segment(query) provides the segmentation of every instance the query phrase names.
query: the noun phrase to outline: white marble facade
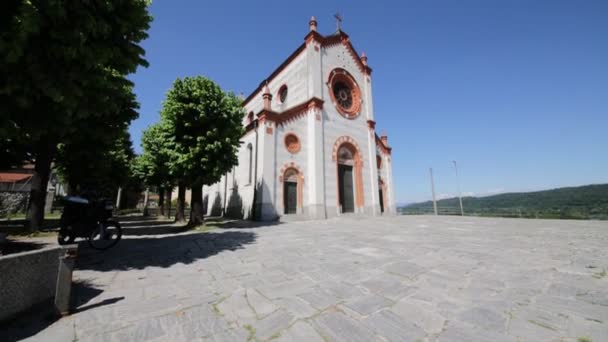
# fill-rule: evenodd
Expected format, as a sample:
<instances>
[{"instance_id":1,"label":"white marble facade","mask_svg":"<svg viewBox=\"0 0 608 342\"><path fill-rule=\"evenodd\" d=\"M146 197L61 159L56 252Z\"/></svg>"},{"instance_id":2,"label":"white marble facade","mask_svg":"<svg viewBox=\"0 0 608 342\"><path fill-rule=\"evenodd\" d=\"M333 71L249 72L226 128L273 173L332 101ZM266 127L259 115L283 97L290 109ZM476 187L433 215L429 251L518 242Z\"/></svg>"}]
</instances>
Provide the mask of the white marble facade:
<instances>
[{"instance_id":1,"label":"white marble facade","mask_svg":"<svg viewBox=\"0 0 608 342\"><path fill-rule=\"evenodd\" d=\"M274 220L286 215L297 218L321 219L348 213L370 215L395 214L395 209L390 148L386 136L379 137L375 131L375 118L373 109L371 68L367 64L367 58L357 53L351 44L348 35L341 31L324 37L316 31L316 22L313 18L303 44L260 85L243 103L247 113L242 122L246 129L239 152L239 164L218 183L203 188L204 209L208 215L222 215L259 220Z\"/></svg>"}]
</instances>

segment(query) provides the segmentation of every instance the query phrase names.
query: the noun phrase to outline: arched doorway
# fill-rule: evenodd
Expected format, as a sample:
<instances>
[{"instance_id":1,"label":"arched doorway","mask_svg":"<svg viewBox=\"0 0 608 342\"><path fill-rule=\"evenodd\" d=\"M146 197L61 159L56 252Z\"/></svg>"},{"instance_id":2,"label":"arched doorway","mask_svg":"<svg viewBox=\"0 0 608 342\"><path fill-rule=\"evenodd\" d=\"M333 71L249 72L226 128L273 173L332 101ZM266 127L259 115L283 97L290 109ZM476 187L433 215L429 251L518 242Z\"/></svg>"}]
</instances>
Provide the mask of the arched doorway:
<instances>
[{"instance_id":1,"label":"arched doorway","mask_svg":"<svg viewBox=\"0 0 608 342\"><path fill-rule=\"evenodd\" d=\"M298 206L298 172L295 168L290 168L285 171L285 173L283 178L284 182L283 195L284 210L284 214L296 214Z\"/></svg>"},{"instance_id":2,"label":"arched doorway","mask_svg":"<svg viewBox=\"0 0 608 342\"><path fill-rule=\"evenodd\" d=\"M363 193L362 166L361 154L355 142L349 137L343 137L339 139L334 147L334 159L337 165L338 204L341 213L350 213L360 211L364 205Z\"/></svg>"},{"instance_id":3,"label":"arched doorway","mask_svg":"<svg viewBox=\"0 0 608 342\"><path fill-rule=\"evenodd\" d=\"M385 209L385 203L386 205L385 198L387 196L386 187L384 181L379 177L378 182L379 180L379 187L378 185L379 191L379 196L380 212L383 213L384 213Z\"/></svg>"}]
</instances>

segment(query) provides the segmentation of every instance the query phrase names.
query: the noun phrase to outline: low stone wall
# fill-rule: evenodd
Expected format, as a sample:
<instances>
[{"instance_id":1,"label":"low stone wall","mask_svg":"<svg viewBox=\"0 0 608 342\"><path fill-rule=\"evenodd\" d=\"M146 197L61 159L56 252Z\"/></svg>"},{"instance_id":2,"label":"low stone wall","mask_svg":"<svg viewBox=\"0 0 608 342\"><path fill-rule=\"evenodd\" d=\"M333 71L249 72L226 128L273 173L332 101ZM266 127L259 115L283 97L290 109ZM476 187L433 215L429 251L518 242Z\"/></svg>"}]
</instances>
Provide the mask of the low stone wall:
<instances>
[{"instance_id":1,"label":"low stone wall","mask_svg":"<svg viewBox=\"0 0 608 342\"><path fill-rule=\"evenodd\" d=\"M0 191L0 217L5 217L20 212L25 212L29 199L29 192L4 191Z\"/></svg>"},{"instance_id":2,"label":"low stone wall","mask_svg":"<svg viewBox=\"0 0 608 342\"><path fill-rule=\"evenodd\" d=\"M64 249L60 246L54 246L37 250L3 256L0 257L0 322L11 319L12 317L33 307L47 302L52 305L52 300L55 295L59 263L59 256L65 253Z\"/></svg>"}]
</instances>

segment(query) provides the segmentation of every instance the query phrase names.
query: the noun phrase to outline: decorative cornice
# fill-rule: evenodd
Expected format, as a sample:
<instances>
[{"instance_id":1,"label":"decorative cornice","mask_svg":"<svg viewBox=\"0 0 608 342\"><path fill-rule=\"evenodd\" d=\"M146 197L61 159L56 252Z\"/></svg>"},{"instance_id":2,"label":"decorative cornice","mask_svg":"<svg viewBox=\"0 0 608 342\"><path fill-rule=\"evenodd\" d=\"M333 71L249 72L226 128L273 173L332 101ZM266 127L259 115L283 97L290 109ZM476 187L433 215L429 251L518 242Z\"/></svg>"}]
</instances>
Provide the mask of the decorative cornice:
<instances>
[{"instance_id":1,"label":"decorative cornice","mask_svg":"<svg viewBox=\"0 0 608 342\"><path fill-rule=\"evenodd\" d=\"M305 50L306 44L301 44L279 67L272 72L268 78L261 82L257 88L244 100L242 105L244 106L248 104L264 87L268 83L269 83L295 59L299 54Z\"/></svg>"},{"instance_id":2,"label":"decorative cornice","mask_svg":"<svg viewBox=\"0 0 608 342\"><path fill-rule=\"evenodd\" d=\"M323 106L324 101L318 98L314 97L309 100L292 107L280 113L268 110L262 109L257 115L259 121L266 121L266 120L274 122L278 125L281 125L289 121L294 120L306 114L309 109L321 110Z\"/></svg>"},{"instance_id":3,"label":"decorative cornice","mask_svg":"<svg viewBox=\"0 0 608 342\"><path fill-rule=\"evenodd\" d=\"M298 47L292 54L263 81L259 85L243 102L243 106L247 105L263 88L265 84L269 83L295 59L300 53L304 51L306 47L310 42L315 41L319 43L323 47L327 47L340 44L344 44L352 57L355 61L360 71L368 75L371 75L372 69L363 62L351 43L348 35L341 31L335 34L327 36L323 36L316 31L310 31L304 38L305 42Z\"/></svg>"},{"instance_id":4,"label":"decorative cornice","mask_svg":"<svg viewBox=\"0 0 608 342\"><path fill-rule=\"evenodd\" d=\"M384 143L379 136L375 132L375 137L376 145L379 146L382 151L386 154L391 155L392 148L384 144Z\"/></svg>"},{"instance_id":5,"label":"decorative cornice","mask_svg":"<svg viewBox=\"0 0 608 342\"><path fill-rule=\"evenodd\" d=\"M376 122L373 120L367 120L368 127L373 130L375 129Z\"/></svg>"}]
</instances>

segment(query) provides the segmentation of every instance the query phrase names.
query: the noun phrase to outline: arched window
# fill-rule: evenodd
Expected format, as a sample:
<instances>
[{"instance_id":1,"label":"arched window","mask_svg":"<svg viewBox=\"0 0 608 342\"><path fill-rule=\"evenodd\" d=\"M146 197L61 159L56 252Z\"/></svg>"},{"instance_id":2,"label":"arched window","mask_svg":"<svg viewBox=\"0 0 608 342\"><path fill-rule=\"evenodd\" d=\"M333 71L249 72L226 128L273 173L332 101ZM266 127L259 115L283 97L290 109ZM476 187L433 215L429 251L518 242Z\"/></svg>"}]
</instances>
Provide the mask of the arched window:
<instances>
[{"instance_id":1,"label":"arched window","mask_svg":"<svg viewBox=\"0 0 608 342\"><path fill-rule=\"evenodd\" d=\"M248 180L248 184L251 184L252 182L253 161L253 155L252 146L250 142L247 146L248 155L249 157Z\"/></svg>"},{"instance_id":2,"label":"arched window","mask_svg":"<svg viewBox=\"0 0 608 342\"><path fill-rule=\"evenodd\" d=\"M338 160L339 164L349 165L353 165L353 154L351 150L347 147L346 146L342 146L338 151Z\"/></svg>"},{"instance_id":3,"label":"arched window","mask_svg":"<svg viewBox=\"0 0 608 342\"><path fill-rule=\"evenodd\" d=\"M286 85L285 84L281 86L278 92L278 99L280 103L285 103L288 92L288 89Z\"/></svg>"},{"instance_id":4,"label":"arched window","mask_svg":"<svg viewBox=\"0 0 608 342\"><path fill-rule=\"evenodd\" d=\"M248 121L247 119L247 123L249 123L253 122L254 116L254 115L253 111L250 111L247 117Z\"/></svg>"}]
</instances>

